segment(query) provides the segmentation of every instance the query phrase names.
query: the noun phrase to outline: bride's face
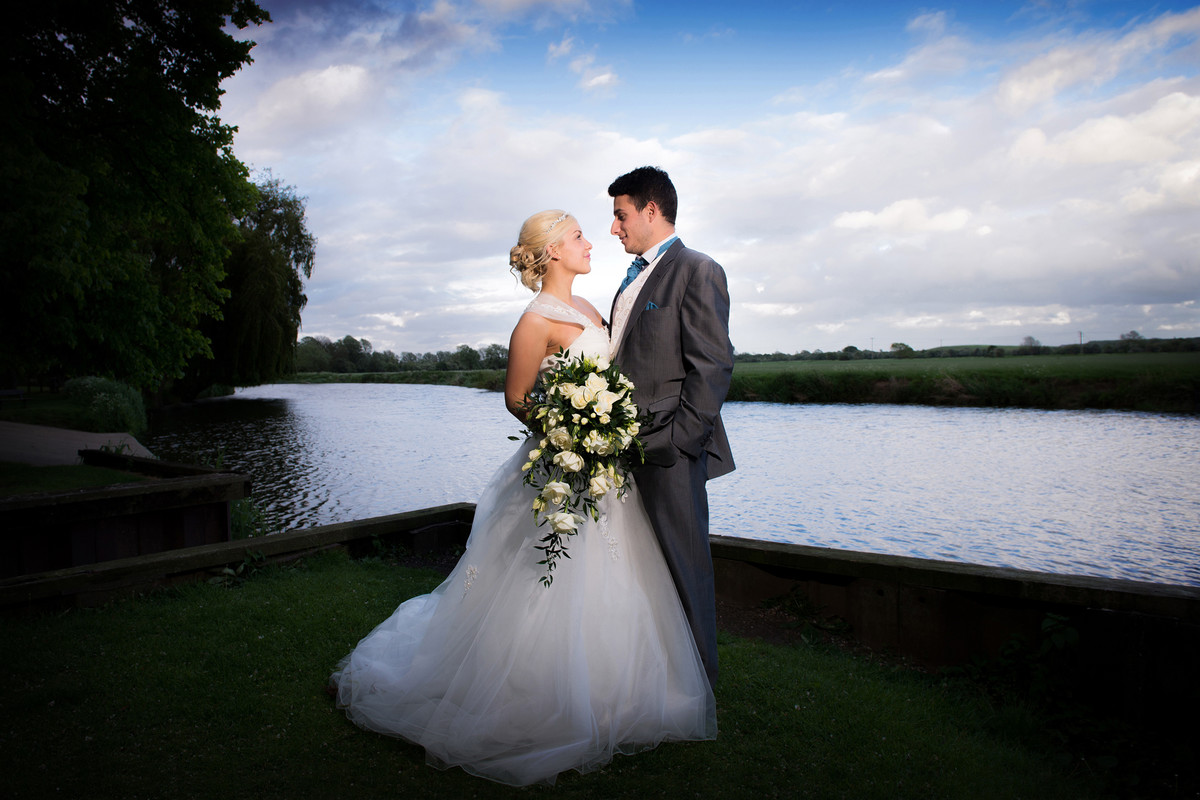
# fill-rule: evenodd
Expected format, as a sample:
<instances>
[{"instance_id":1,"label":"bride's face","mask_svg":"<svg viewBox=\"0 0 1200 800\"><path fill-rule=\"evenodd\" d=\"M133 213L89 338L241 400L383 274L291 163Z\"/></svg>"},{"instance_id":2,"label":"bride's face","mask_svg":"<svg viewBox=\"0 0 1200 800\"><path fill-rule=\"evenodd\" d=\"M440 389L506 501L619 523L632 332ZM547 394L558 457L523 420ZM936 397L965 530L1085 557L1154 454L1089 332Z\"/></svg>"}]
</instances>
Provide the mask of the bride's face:
<instances>
[{"instance_id":1,"label":"bride's face","mask_svg":"<svg viewBox=\"0 0 1200 800\"><path fill-rule=\"evenodd\" d=\"M561 240L553 246L552 253L562 267L574 274L586 274L590 272L590 251L592 247L591 243L583 237L580 227L576 224L572 224Z\"/></svg>"}]
</instances>

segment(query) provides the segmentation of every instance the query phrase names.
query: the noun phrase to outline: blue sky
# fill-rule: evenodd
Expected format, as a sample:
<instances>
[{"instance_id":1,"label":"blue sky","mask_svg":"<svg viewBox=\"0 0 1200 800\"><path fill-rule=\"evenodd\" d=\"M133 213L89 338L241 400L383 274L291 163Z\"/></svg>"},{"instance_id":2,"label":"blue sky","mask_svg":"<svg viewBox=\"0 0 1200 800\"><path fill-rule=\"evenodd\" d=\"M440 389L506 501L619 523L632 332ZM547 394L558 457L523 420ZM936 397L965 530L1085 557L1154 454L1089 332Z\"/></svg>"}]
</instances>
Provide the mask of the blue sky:
<instances>
[{"instance_id":1,"label":"blue sky","mask_svg":"<svg viewBox=\"0 0 1200 800\"><path fill-rule=\"evenodd\" d=\"M507 271L507 254L525 217L548 207L575 213L593 245L593 273L576 280L576 292L606 309L629 260L613 237L607 185L619 174L646 163L666 168L680 192L679 234L726 266L731 292L731 338L742 353L975 344L1019 344L1027 335L1051 346L1138 331L1146 336L1200 336L1200 6L1184 3L1078 2L915 4L640 2L633 0L437 0L430 2L259 0L275 21L242 35L255 40L254 62L225 83L221 118L239 128L234 151L254 170L268 169L303 196L319 248L301 335L366 338L379 350L423 352L504 343L530 295Z\"/></svg>"}]
</instances>

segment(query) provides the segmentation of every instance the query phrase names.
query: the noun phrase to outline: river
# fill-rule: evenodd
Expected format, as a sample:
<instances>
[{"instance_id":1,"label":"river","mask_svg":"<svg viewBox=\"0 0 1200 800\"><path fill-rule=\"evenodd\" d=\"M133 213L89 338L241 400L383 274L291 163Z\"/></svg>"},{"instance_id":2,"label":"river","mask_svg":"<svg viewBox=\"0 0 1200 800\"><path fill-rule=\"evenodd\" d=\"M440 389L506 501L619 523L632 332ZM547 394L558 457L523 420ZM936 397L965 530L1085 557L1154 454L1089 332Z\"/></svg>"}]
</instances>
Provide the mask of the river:
<instances>
[{"instance_id":1,"label":"river","mask_svg":"<svg viewBox=\"0 0 1200 800\"><path fill-rule=\"evenodd\" d=\"M710 483L712 533L817 546L1072 574L1200 586L1200 417L1126 412L951 408L877 405L794 405L730 403L724 414L738 470ZM520 425L505 412L500 394L455 387L393 384L279 384L239 390L236 395L157 413L145 443L160 458L222 465L251 476L254 496L274 523L287 530L476 499L493 472L515 447Z\"/></svg>"}]
</instances>

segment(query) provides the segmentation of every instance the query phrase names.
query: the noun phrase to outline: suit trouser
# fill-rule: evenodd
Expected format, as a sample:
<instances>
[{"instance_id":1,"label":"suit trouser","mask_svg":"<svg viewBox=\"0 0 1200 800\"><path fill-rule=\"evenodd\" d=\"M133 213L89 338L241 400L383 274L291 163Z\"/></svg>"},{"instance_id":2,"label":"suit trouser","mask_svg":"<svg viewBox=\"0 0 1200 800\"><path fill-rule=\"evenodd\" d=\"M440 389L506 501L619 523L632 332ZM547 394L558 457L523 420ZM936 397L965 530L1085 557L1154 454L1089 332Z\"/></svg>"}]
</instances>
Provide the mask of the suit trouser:
<instances>
[{"instance_id":1,"label":"suit trouser","mask_svg":"<svg viewBox=\"0 0 1200 800\"><path fill-rule=\"evenodd\" d=\"M655 530L666 562L673 578L710 683L715 688L718 669L716 632L714 571L709 543L709 513L707 491L707 453L702 451L700 458L692 459L681 453L677 462L670 467L645 466L635 471L635 480L646 510Z\"/></svg>"}]
</instances>

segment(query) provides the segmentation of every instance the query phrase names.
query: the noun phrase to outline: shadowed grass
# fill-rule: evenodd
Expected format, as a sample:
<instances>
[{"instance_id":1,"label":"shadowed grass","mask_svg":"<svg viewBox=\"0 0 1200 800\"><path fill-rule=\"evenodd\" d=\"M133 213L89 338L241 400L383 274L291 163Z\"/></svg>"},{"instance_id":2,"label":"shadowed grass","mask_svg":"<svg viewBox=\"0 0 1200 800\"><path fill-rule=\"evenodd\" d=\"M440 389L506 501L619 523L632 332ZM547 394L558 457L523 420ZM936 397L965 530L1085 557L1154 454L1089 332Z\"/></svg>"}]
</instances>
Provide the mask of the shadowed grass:
<instances>
[{"instance_id":1,"label":"shadowed grass","mask_svg":"<svg viewBox=\"0 0 1200 800\"><path fill-rule=\"evenodd\" d=\"M25 494L64 491L148 480L146 476L103 467L65 465L37 466L0 462L0 497Z\"/></svg>"},{"instance_id":2,"label":"shadowed grass","mask_svg":"<svg viewBox=\"0 0 1200 800\"><path fill-rule=\"evenodd\" d=\"M997 707L976 692L949 687L926 675L820 647L775 645L721 634L722 681L717 692L720 735L715 742L664 745L653 752L622 758L595 774L564 774L554 789L511 790L455 771L427 768L420 748L359 730L337 711L323 689L333 665L403 599L436 587L442 575L329 553L289 568L266 567L244 582L194 585L103 608L0 622L4 652L0 702L0 764L9 797L252 797L257 798L492 797L551 793L562 797L1070 798L1099 796L1096 785L1067 758L1053 758L1033 713L1020 707Z\"/></svg>"}]
</instances>

